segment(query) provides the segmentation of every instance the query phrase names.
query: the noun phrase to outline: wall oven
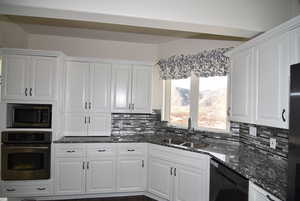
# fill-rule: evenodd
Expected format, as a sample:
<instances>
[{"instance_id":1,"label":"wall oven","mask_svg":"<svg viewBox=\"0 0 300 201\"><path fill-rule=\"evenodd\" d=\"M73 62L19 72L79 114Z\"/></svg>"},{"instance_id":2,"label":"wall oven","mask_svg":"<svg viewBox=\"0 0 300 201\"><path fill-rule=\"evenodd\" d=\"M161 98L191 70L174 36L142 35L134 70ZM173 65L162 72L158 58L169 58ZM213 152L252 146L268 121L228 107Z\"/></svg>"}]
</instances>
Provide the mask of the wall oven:
<instances>
[{"instance_id":1,"label":"wall oven","mask_svg":"<svg viewBox=\"0 0 300 201\"><path fill-rule=\"evenodd\" d=\"M51 128L51 127L52 105L44 104L13 104L9 103L8 105L7 103L7 127L10 128Z\"/></svg>"},{"instance_id":2,"label":"wall oven","mask_svg":"<svg viewBox=\"0 0 300 201\"><path fill-rule=\"evenodd\" d=\"M31 180L50 179L51 154L51 132L38 132L36 131L32 132L10 131L8 132L2 132L1 156L1 176L2 180Z\"/></svg>"}]
</instances>

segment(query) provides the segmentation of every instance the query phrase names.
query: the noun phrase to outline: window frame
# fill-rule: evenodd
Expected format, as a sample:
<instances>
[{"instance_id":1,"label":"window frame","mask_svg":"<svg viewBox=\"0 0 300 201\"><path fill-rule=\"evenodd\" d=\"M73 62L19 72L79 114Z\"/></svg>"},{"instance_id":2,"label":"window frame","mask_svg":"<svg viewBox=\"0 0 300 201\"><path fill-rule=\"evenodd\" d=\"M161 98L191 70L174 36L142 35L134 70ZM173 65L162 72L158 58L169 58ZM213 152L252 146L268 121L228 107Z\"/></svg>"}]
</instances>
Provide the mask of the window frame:
<instances>
[{"instance_id":1,"label":"window frame","mask_svg":"<svg viewBox=\"0 0 300 201\"><path fill-rule=\"evenodd\" d=\"M191 126L197 131L211 132L220 133L226 133L230 134L230 116L228 115L228 111L227 111L226 112L226 129L219 129L202 127L198 127L198 113L199 109L198 105L199 93L199 77L198 77L192 73L190 85L191 85L190 96L190 106L189 113L191 120ZM163 109L162 114L163 120L168 121L168 125L174 127L187 129L187 127L176 124L173 124L169 122L170 118L171 104L171 81L173 80L164 80L163 83ZM228 73L227 78L227 97L226 108L229 109L231 104L230 103L230 87L231 89L230 80L230 76Z\"/></svg>"}]
</instances>

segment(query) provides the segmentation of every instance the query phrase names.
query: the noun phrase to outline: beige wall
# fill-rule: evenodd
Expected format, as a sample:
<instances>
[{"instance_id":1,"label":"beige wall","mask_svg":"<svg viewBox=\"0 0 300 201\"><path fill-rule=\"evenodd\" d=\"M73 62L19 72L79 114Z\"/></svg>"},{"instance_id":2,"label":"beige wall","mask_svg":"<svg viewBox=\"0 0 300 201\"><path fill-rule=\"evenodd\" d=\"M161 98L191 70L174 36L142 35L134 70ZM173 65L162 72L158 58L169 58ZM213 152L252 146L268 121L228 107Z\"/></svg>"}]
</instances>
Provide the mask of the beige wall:
<instances>
[{"instance_id":1,"label":"beige wall","mask_svg":"<svg viewBox=\"0 0 300 201\"><path fill-rule=\"evenodd\" d=\"M4 16L0 16L0 47L11 48L27 48L27 43L28 35L19 25L12 23Z\"/></svg>"},{"instance_id":2,"label":"beige wall","mask_svg":"<svg viewBox=\"0 0 300 201\"><path fill-rule=\"evenodd\" d=\"M40 35L30 34L28 41L28 48L33 49L52 50L56 50L64 52L67 56L84 57L95 57L103 59L131 60L146 62L152 62L154 63L157 59L157 45L136 43L114 41L102 40L80 38L59 36L47 35Z\"/></svg>"}]
</instances>

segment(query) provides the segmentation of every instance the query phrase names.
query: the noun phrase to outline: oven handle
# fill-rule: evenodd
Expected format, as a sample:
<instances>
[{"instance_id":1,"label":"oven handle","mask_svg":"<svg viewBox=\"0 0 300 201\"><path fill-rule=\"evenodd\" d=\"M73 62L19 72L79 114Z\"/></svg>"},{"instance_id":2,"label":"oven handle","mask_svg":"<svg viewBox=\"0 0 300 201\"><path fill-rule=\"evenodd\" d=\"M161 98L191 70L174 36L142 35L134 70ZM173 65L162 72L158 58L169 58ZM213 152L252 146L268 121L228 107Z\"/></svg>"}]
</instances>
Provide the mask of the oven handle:
<instances>
[{"instance_id":1,"label":"oven handle","mask_svg":"<svg viewBox=\"0 0 300 201\"><path fill-rule=\"evenodd\" d=\"M32 147L26 146L6 146L5 149L48 149L51 147L38 147L30 146Z\"/></svg>"}]
</instances>

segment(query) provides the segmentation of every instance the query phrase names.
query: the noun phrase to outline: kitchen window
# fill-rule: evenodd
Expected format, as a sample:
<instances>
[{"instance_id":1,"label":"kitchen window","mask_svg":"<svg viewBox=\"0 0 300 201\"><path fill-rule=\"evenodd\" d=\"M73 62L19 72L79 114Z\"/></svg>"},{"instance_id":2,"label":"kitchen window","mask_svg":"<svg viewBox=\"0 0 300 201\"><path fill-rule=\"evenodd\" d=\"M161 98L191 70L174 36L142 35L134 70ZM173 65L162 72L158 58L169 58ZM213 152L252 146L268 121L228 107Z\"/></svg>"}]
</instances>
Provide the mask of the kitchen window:
<instances>
[{"instance_id":1,"label":"kitchen window","mask_svg":"<svg viewBox=\"0 0 300 201\"><path fill-rule=\"evenodd\" d=\"M187 128L188 124L188 119L191 118L193 127L198 130L226 132L228 128L227 110L228 106L227 96L228 88L228 76L201 77L197 77L193 74L190 78L175 80L166 80L165 83L164 116L171 126L174 126L183 128Z\"/></svg>"}]
</instances>

